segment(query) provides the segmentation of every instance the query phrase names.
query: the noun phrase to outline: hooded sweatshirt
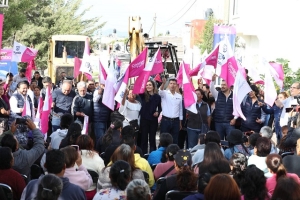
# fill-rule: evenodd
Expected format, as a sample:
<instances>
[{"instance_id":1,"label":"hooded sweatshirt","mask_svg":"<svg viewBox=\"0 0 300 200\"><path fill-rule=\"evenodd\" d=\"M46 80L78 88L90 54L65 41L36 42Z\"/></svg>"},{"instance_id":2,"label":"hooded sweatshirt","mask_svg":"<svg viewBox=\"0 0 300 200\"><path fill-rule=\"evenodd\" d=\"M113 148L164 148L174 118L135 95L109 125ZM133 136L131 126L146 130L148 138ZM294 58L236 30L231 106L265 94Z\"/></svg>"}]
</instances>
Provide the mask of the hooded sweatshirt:
<instances>
[{"instance_id":1,"label":"hooded sweatshirt","mask_svg":"<svg viewBox=\"0 0 300 200\"><path fill-rule=\"evenodd\" d=\"M57 129L56 131L52 133L50 137L51 137L51 147L54 149L59 149L59 146L61 142L61 140L65 138L67 134L68 130L69 129Z\"/></svg>"}]
</instances>

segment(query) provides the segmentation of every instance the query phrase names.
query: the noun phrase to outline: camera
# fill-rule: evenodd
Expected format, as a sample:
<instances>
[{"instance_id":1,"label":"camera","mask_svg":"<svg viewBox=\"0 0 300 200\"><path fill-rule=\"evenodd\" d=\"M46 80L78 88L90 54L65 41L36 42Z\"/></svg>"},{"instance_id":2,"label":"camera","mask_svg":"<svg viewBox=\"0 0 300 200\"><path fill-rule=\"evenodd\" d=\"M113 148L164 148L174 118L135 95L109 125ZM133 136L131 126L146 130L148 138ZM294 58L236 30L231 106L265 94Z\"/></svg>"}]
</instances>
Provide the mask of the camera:
<instances>
[{"instance_id":1,"label":"camera","mask_svg":"<svg viewBox=\"0 0 300 200\"><path fill-rule=\"evenodd\" d=\"M16 120L16 124L24 124L25 126L26 122L26 119L22 118L17 118Z\"/></svg>"}]
</instances>

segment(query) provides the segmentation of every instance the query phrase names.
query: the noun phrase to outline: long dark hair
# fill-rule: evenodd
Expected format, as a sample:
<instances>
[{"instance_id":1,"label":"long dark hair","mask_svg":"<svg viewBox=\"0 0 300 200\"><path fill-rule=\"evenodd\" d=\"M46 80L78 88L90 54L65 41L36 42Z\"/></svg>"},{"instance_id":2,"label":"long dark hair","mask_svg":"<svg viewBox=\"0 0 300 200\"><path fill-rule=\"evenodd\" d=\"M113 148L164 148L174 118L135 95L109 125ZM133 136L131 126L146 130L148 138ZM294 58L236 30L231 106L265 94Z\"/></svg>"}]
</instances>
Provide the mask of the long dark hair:
<instances>
[{"instance_id":1,"label":"long dark hair","mask_svg":"<svg viewBox=\"0 0 300 200\"><path fill-rule=\"evenodd\" d=\"M157 93L157 89L156 84L154 81L150 80L148 80L147 83L150 82L151 82L151 83L153 87L153 93ZM145 90L144 94L145 96L145 101L148 102L149 102L150 96L150 95L146 89Z\"/></svg>"},{"instance_id":2,"label":"long dark hair","mask_svg":"<svg viewBox=\"0 0 300 200\"><path fill-rule=\"evenodd\" d=\"M264 175L264 172L258 168L254 165L249 165L245 171L244 176L244 177L241 182L241 191L244 196L244 200L254 200L252 199L262 200L269 199L268 194L268 192L266 186L266 179Z\"/></svg>"},{"instance_id":3,"label":"long dark hair","mask_svg":"<svg viewBox=\"0 0 300 200\"><path fill-rule=\"evenodd\" d=\"M119 160L114 163L111 168L110 171L109 175L112 185L113 186L121 190L125 190L127 186L131 179L131 169L130 165L126 162L122 160Z\"/></svg>"},{"instance_id":4,"label":"long dark hair","mask_svg":"<svg viewBox=\"0 0 300 200\"><path fill-rule=\"evenodd\" d=\"M75 144L75 143L77 139L81 134L81 132L82 128L80 124L76 122L74 122L69 126L68 131L66 137L66 138L68 145L72 145Z\"/></svg>"},{"instance_id":5,"label":"long dark hair","mask_svg":"<svg viewBox=\"0 0 300 200\"><path fill-rule=\"evenodd\" d=\"M123 122L119 120L115 120L110 126L107 130L105 134L102 139L102 142L105 144L110 145L112 142L113 137L112 136L113 131L123 127Z\"/></svg>"}]
</instances>

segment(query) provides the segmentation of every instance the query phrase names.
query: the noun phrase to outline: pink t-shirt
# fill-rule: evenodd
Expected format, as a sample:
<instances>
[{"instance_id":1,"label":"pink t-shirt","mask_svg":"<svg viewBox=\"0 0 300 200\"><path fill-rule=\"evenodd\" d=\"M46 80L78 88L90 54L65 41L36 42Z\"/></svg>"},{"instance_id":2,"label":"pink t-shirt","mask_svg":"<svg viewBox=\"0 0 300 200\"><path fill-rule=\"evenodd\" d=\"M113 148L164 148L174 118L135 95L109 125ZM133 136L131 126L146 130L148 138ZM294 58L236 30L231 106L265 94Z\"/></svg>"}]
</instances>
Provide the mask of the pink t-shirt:
<instances>
[{"instance_id":1,"label":"pink t-shirt","mask_svg":"<svg viewBox=\"0 0 300 200\"><path fill-rule=\"evenodd\" d=\"M158 166L156 166L154 172L154 176L155 180L159 179L163 173L164 173L170 168L173 166L174 166L174 161L168 161L164 163L160 163L156 165ZM168 176L176 173L175 167L173 170L169 172L166 176Z\"/></svg>"},{"instance_id":2,"label":"pink t-shirt","mask_svg":"<svg viewBox=\"0 0 300 200\"><path fill-rule=\"evenodd\" d=\"M267 179L266 184L267 189L270 194L273 195L273 193L277 183L276 178L276 174L273 175L273 176ZM295 179L295 181L297 181L300 185L300 181L298 175L297 175L293 173L287 173L287 175L285 176Z\"/></svg>"}]
</instances>

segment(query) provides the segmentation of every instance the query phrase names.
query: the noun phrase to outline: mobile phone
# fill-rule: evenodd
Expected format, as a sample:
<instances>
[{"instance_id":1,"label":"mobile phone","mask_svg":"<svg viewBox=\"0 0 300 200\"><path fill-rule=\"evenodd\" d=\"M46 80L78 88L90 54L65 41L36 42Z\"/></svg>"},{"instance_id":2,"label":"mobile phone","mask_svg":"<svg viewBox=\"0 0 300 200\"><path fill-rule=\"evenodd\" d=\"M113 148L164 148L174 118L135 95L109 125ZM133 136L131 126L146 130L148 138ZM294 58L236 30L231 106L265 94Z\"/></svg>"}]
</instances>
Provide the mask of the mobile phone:
<instances>
[{"instance_id":1,"label":"mobile phone","mask_svg":"<svg viewBox=\"0 0 300 200\"><path fill-rule=\"evenodd\" d=\"M16 124L26 124L26 119L22 118L16 118Z\"/></svg>"},{"instance_id":2,"label":"mobile phone","mask_svg":"<svg viewBox=\"0 0 300 200\"><path fill-rule=\"evenodd\" d=\"M288 113L292 111L294 109L292 108L286 108L286 112Z\"/></svg>"},{"instance_id":3,"label":"mobile phone","mask_svg":"<svg viewBox=\"0 0 300 200\"><path fill-rule=\"evenodd\" d=\"M77 145L70 145L77 151L79 151L79 146Z\"/></svg>"}]
</instances>

